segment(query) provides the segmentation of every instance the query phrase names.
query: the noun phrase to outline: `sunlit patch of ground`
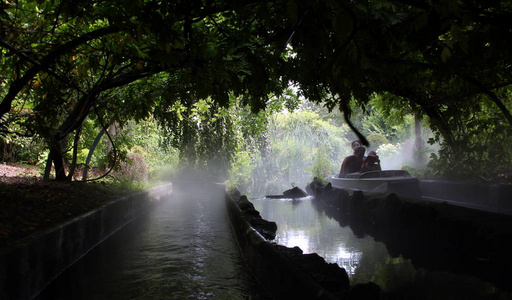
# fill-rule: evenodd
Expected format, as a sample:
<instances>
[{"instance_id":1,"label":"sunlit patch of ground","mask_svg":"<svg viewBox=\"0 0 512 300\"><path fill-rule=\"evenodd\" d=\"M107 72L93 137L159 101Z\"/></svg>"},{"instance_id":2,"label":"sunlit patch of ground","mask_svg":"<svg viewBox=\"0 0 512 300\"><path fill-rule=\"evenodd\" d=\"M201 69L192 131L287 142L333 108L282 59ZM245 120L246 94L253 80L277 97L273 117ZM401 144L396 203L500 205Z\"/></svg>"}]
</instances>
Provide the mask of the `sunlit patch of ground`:
<instances>
[{"instance_id":1,"label":"sunlit patch of ground","mask_svg":"<svg viewBox=\"0 0 512 300\"><path fill-rule=\"evenodd\" d=\"M41 180L41 173L38 167L36 166L20 164L0 164L0 182L7 183L34 183Z\"/></svg>"}]
</instances>

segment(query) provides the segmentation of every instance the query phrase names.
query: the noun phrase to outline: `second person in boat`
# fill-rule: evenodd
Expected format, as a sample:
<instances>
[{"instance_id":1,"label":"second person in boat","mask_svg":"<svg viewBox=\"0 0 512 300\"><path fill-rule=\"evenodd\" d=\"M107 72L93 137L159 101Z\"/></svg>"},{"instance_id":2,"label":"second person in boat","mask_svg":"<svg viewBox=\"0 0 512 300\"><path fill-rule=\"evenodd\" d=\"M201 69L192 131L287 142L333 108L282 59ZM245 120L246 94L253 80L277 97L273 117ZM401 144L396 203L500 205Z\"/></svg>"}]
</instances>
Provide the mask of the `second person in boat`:
<instances>
[{"instance_id":1,"label":"second person in boat","mask_svg":"<svg viewBox=\"0 0 512 300\"><path fill-rule=\"evenodd\" d=\"M363 162L360 172L377 171L381 171L380 161L379 157L376 153L375 151L370 151L364 159Z\"/></svg>"}]
</instances>

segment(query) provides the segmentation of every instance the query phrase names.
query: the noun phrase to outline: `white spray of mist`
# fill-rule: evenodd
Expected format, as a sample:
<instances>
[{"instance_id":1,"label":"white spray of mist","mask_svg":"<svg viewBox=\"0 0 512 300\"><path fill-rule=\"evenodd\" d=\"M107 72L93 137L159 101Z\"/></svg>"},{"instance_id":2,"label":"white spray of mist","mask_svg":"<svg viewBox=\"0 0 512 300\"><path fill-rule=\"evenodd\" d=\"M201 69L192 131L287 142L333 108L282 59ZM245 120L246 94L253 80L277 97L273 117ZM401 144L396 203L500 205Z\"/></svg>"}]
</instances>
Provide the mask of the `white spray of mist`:
<instances>
[{"instance_id":1,"label":"white spray of mist","mask_svg":"<svg viewBox=\"0 0 512 300\"><path fill-rule=\"evenodd\" d=\"M414 142L411 138L405 142L399 147L395 147L396 152L388 152L380 151L384 147L380 147L377 151L378 156L379 155L381 163L382 170L397 170L401 169L405 165L411 165L414 160ZM391 148L389 145L387 148Z\"/></svg>"},{"instance_id":2,"label":"white spray of mist","mask_svg":"<svg viewBox=\"0 0 512 300\"><path fill-rule=\"evenodd\" d=\"M421 162L416 162L415 152L417 151L414 142L414 138L410 138L401 144L391 145L392 144L381 145L377 151L381 162L381 166L383 170L400 170L405 166L417 168L421 168L426 166L426 164L429 160L431 153L437 154L439 148L439 144L430 145L426 144L424 150L425 160Z\"/></svg>"}]
</instances>

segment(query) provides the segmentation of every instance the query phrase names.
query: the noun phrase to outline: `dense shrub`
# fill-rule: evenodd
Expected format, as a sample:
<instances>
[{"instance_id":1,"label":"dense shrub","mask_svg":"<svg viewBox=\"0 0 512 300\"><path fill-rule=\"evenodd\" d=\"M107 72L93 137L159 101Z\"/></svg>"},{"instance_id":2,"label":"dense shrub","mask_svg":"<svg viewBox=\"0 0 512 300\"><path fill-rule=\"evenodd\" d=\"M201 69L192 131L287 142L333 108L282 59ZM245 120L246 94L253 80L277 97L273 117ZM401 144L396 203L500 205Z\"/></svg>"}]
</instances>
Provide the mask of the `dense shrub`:
<instances>
[{"instance_id":1,"label":"dense shrub","mask_svg":"<svg viewBox=\"0 0 512 300\"><path fill-rule=\"evenodd\" d=\"M137 153L128 153L126 161L121 161L118 165L113 173L113 176L118 179L126 178L132 181L140 181L145 182L148 178L148 172L146 163L143 156Z\"/></svg>"}]
</instances>

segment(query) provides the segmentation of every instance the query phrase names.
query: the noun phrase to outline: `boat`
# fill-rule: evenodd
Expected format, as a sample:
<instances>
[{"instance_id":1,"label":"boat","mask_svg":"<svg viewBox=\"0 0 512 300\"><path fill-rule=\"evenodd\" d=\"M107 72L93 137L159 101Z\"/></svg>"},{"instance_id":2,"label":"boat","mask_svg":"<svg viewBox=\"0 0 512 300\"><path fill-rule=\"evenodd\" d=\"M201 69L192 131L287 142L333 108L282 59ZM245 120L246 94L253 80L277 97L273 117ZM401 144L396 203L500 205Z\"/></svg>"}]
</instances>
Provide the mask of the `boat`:
<instances>
[{"instance_id":1,"label":"boat","mask_svg":"<svg viewBox=\"0 0 512 300\"><path fill-rule=\"evenodd\" d=\"M364 192L387 194L394 193L399 196L414 198L421 198L421 190L419 186L419 180L408 172L404 170L385 170L381 171L372 171L361 173L351 173L342 178L337 178L338 174L335 175L329 178L332 186L336 188L344 189L352 193L353 191L360 190Z\"/></svg>"}]
</instances>

